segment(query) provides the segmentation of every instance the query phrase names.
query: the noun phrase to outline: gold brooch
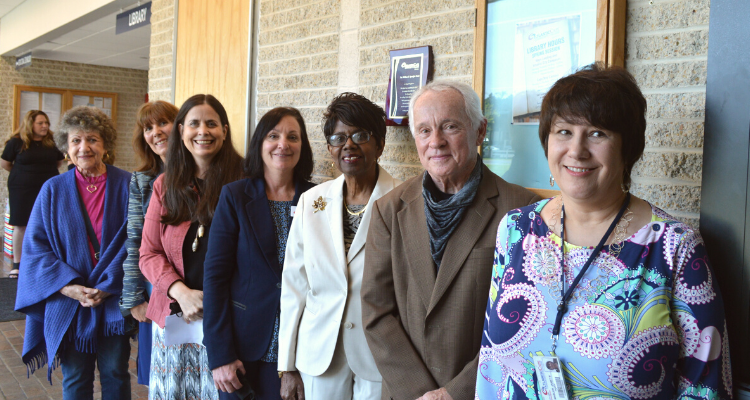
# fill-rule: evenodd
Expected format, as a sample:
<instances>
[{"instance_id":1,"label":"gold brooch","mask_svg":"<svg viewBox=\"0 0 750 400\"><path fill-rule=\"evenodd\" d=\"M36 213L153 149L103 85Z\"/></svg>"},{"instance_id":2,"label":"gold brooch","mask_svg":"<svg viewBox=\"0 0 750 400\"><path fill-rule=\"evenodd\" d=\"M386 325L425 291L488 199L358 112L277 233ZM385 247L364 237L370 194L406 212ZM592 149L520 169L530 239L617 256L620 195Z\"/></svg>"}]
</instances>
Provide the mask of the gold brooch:
<instances>
[{"instance_id":1,"label":"gold brooch","mask_svg":"<svg viewBox=\"0 0 750 400\"><path fill-rule=\"evenodd\" d=\"M318 199L313 202L313 209L315 210L314 213L316 213L319 211L324 211L327 204L321 195Z\"/></svg>"}]
</instances>

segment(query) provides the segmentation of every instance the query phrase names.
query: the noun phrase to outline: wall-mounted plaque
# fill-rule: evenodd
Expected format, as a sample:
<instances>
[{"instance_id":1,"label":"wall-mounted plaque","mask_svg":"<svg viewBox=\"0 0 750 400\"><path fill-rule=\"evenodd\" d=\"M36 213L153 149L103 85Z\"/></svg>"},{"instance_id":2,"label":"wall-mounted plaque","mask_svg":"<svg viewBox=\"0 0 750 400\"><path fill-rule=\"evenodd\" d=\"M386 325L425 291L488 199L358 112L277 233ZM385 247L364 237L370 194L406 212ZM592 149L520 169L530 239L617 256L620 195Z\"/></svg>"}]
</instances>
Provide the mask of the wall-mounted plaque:
<instances>
[{"instance_id":1,"label":"wall-mounted plaque","mask_svg":"<svg viewBox=\"0 0 750 400\"><path fill-rule=\"evenodd\" d=\"M426 84L432 77L433 70L431 45L422 47L402 49L390 51L390 74L386 102L387 126L404 126L408 125L409 102L413 93Z\"/></svg>"}]
</instances>

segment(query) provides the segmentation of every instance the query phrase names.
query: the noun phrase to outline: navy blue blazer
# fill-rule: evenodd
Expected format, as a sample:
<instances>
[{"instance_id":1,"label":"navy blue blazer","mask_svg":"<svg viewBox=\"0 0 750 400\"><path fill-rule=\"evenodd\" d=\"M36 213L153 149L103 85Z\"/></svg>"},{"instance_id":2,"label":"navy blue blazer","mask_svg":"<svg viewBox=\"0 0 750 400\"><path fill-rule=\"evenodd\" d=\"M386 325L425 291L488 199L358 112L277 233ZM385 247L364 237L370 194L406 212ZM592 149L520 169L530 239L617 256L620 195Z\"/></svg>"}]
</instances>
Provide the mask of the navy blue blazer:
<instances>
[{"instance_id":1,"label":"navy blue blazer","mask_svg":"<svg viewBox=\"0 0 750 400\"><path fill-rule=\"evenodd\" d=\"M276 315L280 306L281 282L281 267L278 263L275 230L266 193L264 180L247 178L224 186L212 221L204 267L204 319L203 323L204 337L203 342L207 349L209 368L214 369L237 360L256 361L264 355L272 339ZM315 185L306 181L297 181L295 185L294 206L298 201L300 195Z\"/></svg>"}]
</instances>

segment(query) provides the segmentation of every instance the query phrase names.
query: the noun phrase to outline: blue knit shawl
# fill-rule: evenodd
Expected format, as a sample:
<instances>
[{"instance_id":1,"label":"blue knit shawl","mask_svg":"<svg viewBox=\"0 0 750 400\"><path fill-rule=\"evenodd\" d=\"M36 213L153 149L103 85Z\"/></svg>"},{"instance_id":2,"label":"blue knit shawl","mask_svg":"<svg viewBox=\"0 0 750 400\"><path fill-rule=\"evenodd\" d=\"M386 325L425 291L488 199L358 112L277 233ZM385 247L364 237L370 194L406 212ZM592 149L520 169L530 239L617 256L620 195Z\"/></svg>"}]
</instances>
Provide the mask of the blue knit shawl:
<instances>
[{"instance_id":1,"label":"blue knit shawl","mask_svg":"<svg viewBox=\"0 0 750 400\"><path fill-rule=\"evenodd\" d=\"M27 315L22 359L31 374L46 362L48 366L48 379L51 383L51 372L57 365L58 350L72 339L77 351L91 353L96 352L97 337L100 332L107 336L124 334L124 320L119 310L118 304L123 282L122 264L126 256L125 241L130 173L108 165L101 244L101 256L95 268L91 256L85 222L78 202L75 169L46 181L35 202L23 243L24 252L18 284L16 310ZM112 294L100 305L93 308L82 307L79 302L63 295L59 291L68 284L79 284ZM63 343L64 338L69 331L68 339Z\"/></svg>"}]
</instances>

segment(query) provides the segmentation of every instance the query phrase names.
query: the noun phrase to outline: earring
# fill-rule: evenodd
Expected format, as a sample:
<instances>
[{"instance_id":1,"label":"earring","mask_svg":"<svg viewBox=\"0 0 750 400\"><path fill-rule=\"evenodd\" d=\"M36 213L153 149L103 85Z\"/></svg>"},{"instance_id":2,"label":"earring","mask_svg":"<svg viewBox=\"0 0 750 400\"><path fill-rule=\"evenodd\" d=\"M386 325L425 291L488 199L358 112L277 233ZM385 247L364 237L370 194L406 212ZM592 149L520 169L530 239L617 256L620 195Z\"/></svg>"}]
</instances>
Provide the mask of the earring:
<instances>
[{"instance_id":1,"label":"earring","mask_svg":"<svg viewBox=\"0 0 750 400\"><path fill-rule=\"evenodd\" d=\"M64 156L64 160L67 161L69 160L69 156L68 153L65 153Z\"/></svg>"},{"instance_id":2,"label":"earring","mask_svg":"<svg viewBox=\"0 0 750 400\"><path fill-rule=\"evenodd\" d=\"M551 175L553 174L550 174L549 181L550 186L553 187L554 187L555 183L555 178Z\"/></svg>"},{"instance_id":3,"label":"earring","mask_svg":"<svg viewBox=\"0 0 750 400\"><path fill-rule=\"evenodd\" d=\"M629 191L629 186L627 186L623 183L621 183L621 189L623 192L624 193L628 193Z\"/></svg>"},{"instance_id":4,"label":"earring","mask_svg":"<svg viewBox=\"0 0 750 400\"><path fill-rule=\"evenodd\" d=\"M333 162L331 162L331 167L335 167L335 163Z\"/></svg>"}]
</instances>

